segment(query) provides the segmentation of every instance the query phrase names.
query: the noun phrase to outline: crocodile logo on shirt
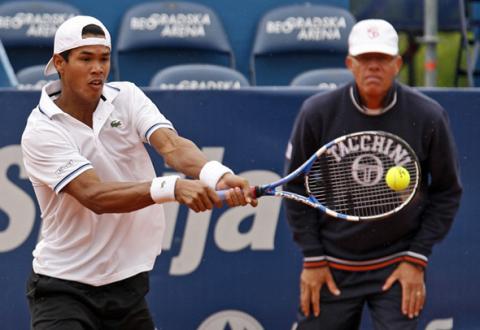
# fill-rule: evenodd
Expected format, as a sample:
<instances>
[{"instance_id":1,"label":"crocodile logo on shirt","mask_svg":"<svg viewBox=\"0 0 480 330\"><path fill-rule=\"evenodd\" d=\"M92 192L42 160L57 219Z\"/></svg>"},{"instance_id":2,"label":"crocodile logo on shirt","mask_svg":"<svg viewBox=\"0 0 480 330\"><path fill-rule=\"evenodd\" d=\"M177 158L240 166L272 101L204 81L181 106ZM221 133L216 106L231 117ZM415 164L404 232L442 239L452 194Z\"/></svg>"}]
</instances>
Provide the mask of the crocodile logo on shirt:
<instances>
[{"instance_id":1,"label":"crocodile logo on shirt","mask_svg":"<svg viewBox=\"0 0 480 330\"><path fill-rule=\"evenodd\" d=\"M112 120L110 124L112 128L122 127L121 126L123 125L121 121L119 120Z\"/></svg>"}]
</instances>

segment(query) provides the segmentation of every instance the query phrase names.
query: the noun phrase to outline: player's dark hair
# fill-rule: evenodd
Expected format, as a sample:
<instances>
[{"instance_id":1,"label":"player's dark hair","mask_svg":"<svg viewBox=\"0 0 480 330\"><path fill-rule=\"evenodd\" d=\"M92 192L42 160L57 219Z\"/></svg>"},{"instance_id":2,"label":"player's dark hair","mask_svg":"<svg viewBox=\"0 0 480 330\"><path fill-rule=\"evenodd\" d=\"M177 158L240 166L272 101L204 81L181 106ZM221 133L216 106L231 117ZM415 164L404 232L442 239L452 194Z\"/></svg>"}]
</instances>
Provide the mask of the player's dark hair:
<instances>
[{"instance_id":1,"label":"player's dark hair","mask_svg":"<svg viewBox=\"0 0 480 330\"><path fill-rule=\"evenodd\" d=\"M99 26L94 24L88 24L90 25L86 25L82 30L82 36L88 35L88 34L96 36L101 36L105 37L105 33L103 29Z\"/></svg>"},{"instance_id":2,"label":"player's dark hair","mask_svg":"<svg viewBox=\"0 0 480 330\"><path fill-rule=\"evenodd\" d=\"M69 54L70 54L70 50L67 50L63 52L59 54L59 55L63 57L66 62L68 62Z\"/></svg>"}]
</instances>

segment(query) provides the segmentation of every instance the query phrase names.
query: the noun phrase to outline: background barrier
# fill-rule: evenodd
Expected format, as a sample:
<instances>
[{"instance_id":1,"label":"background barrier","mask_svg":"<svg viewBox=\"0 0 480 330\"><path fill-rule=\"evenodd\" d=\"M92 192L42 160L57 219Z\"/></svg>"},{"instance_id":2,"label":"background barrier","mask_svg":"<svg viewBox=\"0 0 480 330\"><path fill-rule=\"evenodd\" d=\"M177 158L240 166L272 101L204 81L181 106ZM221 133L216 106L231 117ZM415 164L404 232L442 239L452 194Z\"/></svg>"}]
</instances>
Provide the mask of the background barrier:
<instances>
[{"instance_id":1,"label":"background barrier","mask_svg":"<svg viewBox=\"0 0 480 330\"><path fill-rule=\"evenodd\" d=\"M249 58L253 45L253 41L257 27L258 22L263 14L269 10L281 6L290 5L304 1L296 2L289 0L264 0L260 1L254 0L230 1L206 0L186 0L186 2L191 2L210 7L219 17L226 31L229 40L233 48L237 61L237 70L241 72L246 76L249 76ZM143 1L135 0L102 0L100 7L98 1L88 0L68 0L62 2L76 7L82 14L94 16L101 20L105 25L111 34L113 48L116 48L121 18L126 11L133 6L141 3L156 2L155 0L147 0ZM349 0L321 0L320 3L326 5L331 5L347 9L349 8ZM0 4L12 1L13 0L0 0ZM49 0L36 0L40 2L44 2ZM166 1L174 3L176 1Z\"/></svg>"},{"instance_id":2,"label":"background barrier","mask_svg":"<svg viewBox=\"0 0 480 330\"><path fill-rule=\"evenodd\" d=\"M298 275L301 265L300 255L291 239L279 200L265 197L256 209L250 208L223 209L197 214L172 203L167 206L168 227L162 253L151 276L151 291L148 298L158 329L264 329L273 330L290 329L295 318L298 295ZM312 89L256 89L229 91L147 91L147 93L173 123L180 134L193 140L213 159L221 160L255 184L268 182L282 174L284 151L295 116L303 100L316 91ZM435 248L427 273L428 304L421 318L422 329L460 329L478 329L480 325L479 303L480 251L478 247L480 203L477 195L480 189L478 144L480 140L479 90L425 90L427 94L439 101L449 112L458 148L465 193L459 214L447 239ZM25 281L31 269L31 252L37 240L40 222L40 214L32 189L22 165L20 139L29 112L38 102L39 92L5 91L0 93L0 232L0 320L2 329L27 329L29 321L24 293ZM154 156L158 176L171 171L164 168L161 158ZM369 320L362 326L368 328Z\"/></svg>"}]
</instances>

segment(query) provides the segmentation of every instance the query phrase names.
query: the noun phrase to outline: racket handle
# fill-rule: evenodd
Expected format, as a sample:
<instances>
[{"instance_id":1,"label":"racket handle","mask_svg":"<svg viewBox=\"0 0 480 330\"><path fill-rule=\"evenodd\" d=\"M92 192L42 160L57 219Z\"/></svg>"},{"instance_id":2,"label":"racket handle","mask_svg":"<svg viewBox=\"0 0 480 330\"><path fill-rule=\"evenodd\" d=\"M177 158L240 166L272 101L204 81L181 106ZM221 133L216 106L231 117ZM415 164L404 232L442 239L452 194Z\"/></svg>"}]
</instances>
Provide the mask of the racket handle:
<instances>
[{"instance_id":1,"label":"racket handle","mask_svg":"<svg viewBox=\"0 0 480 330\"><path fill-rule=\"evenodd\" d=\"M257 186L251 186L250 189L251 194L253 198L255 198L259 197L259 195L258 193L260 188ZM219 190L221 191L216 191L217 194L222 201L224 201L226 198L226 192L229 190Z\"/></svg>"}]
</instances>

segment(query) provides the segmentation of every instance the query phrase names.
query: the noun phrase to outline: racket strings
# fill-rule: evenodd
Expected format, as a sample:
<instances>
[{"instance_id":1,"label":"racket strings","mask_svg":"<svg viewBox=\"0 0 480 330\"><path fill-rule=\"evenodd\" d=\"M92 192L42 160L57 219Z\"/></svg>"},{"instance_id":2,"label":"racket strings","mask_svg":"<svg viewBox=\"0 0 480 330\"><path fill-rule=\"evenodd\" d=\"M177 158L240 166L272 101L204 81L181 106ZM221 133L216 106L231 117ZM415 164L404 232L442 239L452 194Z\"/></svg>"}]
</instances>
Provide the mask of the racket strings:
<instances>
[{"instance_id":1,"label":"racket strings","mask_svg":"<svg viewBox=\"0 0 480 330\"><path fill-rule=\"evenodd\" d=\"M414 179L418 173L414 162L403 165L410 174L412 180L406 189L399 191L395 191L388 187L385 181L386 170L397 165L386 155L379 155L375 158L371 157L361 157L362 153L358 152L344 156L339 162L327 152L314 162L308 174L307 181L309 193L327 208L340 213L357 216L373 216L390 212L404 203L414 191L416 183Z\"/></svg>"}]
</instances>

